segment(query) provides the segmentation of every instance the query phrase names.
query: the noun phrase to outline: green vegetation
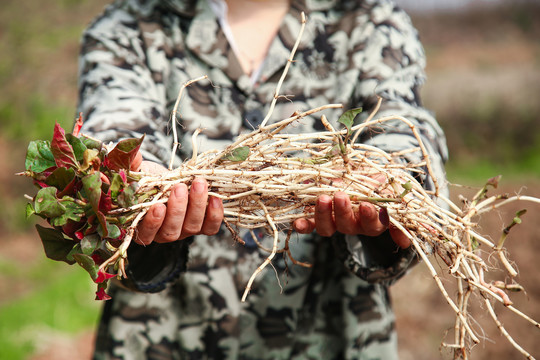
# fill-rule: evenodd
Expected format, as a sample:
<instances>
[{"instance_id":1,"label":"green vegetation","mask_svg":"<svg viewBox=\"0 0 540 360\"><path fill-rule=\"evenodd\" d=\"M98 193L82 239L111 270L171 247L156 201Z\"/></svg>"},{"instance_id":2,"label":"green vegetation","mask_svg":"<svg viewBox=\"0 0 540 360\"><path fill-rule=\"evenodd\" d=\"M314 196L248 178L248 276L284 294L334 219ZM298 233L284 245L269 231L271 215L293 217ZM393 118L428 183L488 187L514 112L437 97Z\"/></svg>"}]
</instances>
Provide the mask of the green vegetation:
<instances>
[{"instance_id":1,"label":"green vegetation","mask_svg":"<svg viewBox=\"0 0 540 360\"><path fill-rule=\"evenodd\" d=\"M86 273L77 267L66 268L65 264L56 263L45 258L28 268L23 267L11 261L0 258L0 281L8 284L16 284L27 288L26 294L12 299L8 302L0 304L0 358L5 359L24 359L34 351L39 343L55 335L69 335L94 327L98 320L100 302L93 300L94 285L90 282Z\"/></svg>"}]
</instances>

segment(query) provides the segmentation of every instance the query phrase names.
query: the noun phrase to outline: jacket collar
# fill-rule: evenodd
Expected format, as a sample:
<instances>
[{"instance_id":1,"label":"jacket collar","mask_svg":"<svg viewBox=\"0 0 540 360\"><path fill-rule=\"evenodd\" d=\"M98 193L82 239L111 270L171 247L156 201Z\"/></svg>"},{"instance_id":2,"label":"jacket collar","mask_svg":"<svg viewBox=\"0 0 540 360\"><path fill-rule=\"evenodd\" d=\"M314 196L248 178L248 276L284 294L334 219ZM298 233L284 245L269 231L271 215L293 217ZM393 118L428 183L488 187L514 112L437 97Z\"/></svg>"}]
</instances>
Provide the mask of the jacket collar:
<instances>
[{"instance_id":1,"label":"jacket collar","mask_svg":"<svg viewBox=\"0 0 540 360\"><path fill-rule=\"evenodd\" d=\"M163 0L178 13L184 16L192 17L190 27L185 39L185 45L199 58L212 68L217 68L224 72L230 79L234 81L241 90L249 94L253 89L249 77L242 72L241 65L230 47L214 13L210 7L208 0ZM270 45L269 53L261 70L260 81L264 82L285 66L299 31L300 27L301 12L304 11L308 17L310 12L330 8L342 0L292 0L291 10L287 13L276 37ZM316 25L308 20L304 34L298 49L302 50L312 42L311 36L316 33Z\"/></svg>"}]
</instances>

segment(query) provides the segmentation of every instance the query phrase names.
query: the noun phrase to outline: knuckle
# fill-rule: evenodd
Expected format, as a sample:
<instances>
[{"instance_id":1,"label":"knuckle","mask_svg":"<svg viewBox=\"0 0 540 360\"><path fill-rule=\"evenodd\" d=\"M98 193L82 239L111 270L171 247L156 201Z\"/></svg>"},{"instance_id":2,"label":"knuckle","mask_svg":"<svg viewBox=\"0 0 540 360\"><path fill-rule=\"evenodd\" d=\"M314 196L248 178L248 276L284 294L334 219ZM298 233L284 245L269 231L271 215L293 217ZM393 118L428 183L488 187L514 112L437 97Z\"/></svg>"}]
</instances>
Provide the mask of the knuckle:
<instances>
[{"instance_id":1,"label":"knuckle","mask_svg":"<svg viewBox=\"0 0 540 360\"><path fill-rule=\"evenodd\" d=\"M163 233L159 235L161 241L162 239L162 242L171 242L175 241L179 238L179 234L175 233L167 232L169 233Z\"/></svg>"},{"instance_id":2,"label":"knuckle","mask_svg":"<svg viewBox=\"0 0 540 360\"><path fill-rule=\"evenodd\" d=\"M218 227L210 227L212 228L205 229L203 232L203 234L208 235L210 236L215 235L218 233L220 228Z\"/></svg>"},{"instance_id":3,"label":"knuckle","mask_svg":"<svg viewBox=\"0 0 540 360\"><path fill-rule=\"evenodd\" d=\"M184 234L188 235L192 235L199 234L201 231L201 226L197 224L185 224L183 229L182 232Z\"/></svg>"}]
</instances>

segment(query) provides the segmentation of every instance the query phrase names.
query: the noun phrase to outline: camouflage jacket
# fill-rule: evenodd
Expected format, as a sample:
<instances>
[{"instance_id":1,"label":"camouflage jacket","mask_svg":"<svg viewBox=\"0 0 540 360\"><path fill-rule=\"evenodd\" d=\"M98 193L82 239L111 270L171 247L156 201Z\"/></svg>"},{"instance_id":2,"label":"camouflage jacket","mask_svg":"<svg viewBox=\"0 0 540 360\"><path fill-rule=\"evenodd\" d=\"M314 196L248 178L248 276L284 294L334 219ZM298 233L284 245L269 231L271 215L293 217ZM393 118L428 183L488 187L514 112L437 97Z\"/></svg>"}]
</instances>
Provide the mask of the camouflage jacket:
<instances>
[{"instance_id":1,"label":"camouflage jacket","mask_svg":"<svg viewBox=\"0 0 540 360\"><path fill-rule=\"evenodd\" d=\"M123 0L112 4L84 32L80 62L80 110L85 114L86 120L83 131L107 141L147 134L142 149L146 159L168 164L172 140L168 125L170 112L182 83L206 74L212 82L198 82L190 86L180 106L182 143L177 162L191 154L191 133L198 127L204 127L199 151L226 146L239 134L257 126L266 114L278 81L299 31L301 10L309 17L306 30L281 91L287 98L279 101L272 117L275 122L293 113L330 103L343 103L345 108L364 107L360 120L369 114L380 95L384 100L378 116L400 114L415 123L423 137L439 182L443 182L446 147L444 137L432 114L421 106L419 89L424 80L424 54L416 32L406 14L388 0L294 0L255 80L244 74L208 0ZM376 238L349 236L322 237L293 235L292 252L297 259L314 265L309 269L294 265L279 255L257 279L245 304L239 300L250 276L267 256L247 234L245 246L235 245L226 229L215 236L197 236L191 240L141 247L133 244L129 250L129 280L125 284L135 292L115 285L110 291L113 298L106 303L97 337L95 359L396 359L397 355L393 316L387 287L417 261L413 249L398 250L386 233ZM360 140L391 152L416 146L416 140L402 122L386 123L383 131L366 132ZM310 132L322 129L317 115L303 120L290 131ZM336 119L343 110L325 110L328 119ZM408 153L403 161L420 161L420 153ZM422 177L425 187L432 187L431 179Z\"/></svg>"}]
</instances>

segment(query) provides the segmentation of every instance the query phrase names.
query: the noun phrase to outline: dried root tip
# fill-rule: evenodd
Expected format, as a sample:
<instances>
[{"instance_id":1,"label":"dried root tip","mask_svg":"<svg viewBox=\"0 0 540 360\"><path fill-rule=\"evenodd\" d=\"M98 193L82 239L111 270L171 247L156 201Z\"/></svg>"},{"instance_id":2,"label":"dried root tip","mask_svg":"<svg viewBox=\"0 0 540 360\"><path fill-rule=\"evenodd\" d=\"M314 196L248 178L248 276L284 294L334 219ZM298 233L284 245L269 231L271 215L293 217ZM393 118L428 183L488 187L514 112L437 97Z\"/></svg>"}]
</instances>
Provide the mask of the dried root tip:
<instances>
[{"instance_id":1,"label":"dried root tip","mask_svg":"<svg viewBox=\"0 0 540 360\"><path fill-rule=\"evenodd\" d=\"M231 234L233 238L234 241L241 244L241 245L245 245L245 241L239 237L237 233L230 224L228 220L225 219L223 220L224 224Z\"/></svg>"}]
</instances>

